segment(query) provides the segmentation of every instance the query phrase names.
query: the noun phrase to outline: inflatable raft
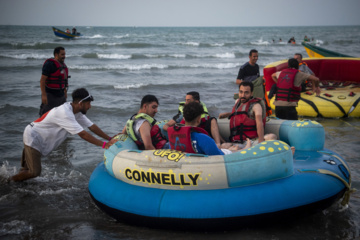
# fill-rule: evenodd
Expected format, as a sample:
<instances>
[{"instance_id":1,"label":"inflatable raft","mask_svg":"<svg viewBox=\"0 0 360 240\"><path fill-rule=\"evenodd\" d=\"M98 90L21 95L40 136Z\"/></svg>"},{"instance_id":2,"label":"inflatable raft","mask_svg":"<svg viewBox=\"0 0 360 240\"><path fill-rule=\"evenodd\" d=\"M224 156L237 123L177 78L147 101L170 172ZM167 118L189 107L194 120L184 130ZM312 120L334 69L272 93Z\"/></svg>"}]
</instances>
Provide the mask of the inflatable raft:
<instances>
[{"instance_id":1,"label":"inflatable raft","mask_svg":"<svg viewBox=\"0 0 360 240\"><path fill-rule=\"evenodd\" d=\"M333 152L324 148L325 133L323 127L315 121L294 121L272 120L266 124L266 132L276 133L280 140L263 142L246 150L223 156L209 156L198 154L190 154L165 149L149 151L140 151L132 140L126 135L116 136L120 140L104 152L104 162L99 164L90 177L89 186L90 195L99 208L115 219L132 224L150 227L195 230L207 230L237 228L268 221L275 222L280 219L286 220L325 209L343 196L343 204L348 203L351 186L351 178L348 166L340 156ZM229 120L219 120L219 127L224 138L228 137ZM294 157L289 145L297 147Z\"/></svg>"},{"instance_id":2,"label":"inflatable raft","mask_svg":"<svg viewBox=\"0 0 360 240\"><path fill-rule=\"evenodd\" d=\"M301 98L298 104L297 111L299 116L312 117L339 118L337 117L360 117L360 77L360 58L307 58L303 60L307 63L309 67L320 80L321 93L319 97L312 93L309 87L309 91L301 93ZM275 84L271 77L272 73L287 68L287 59L269 64L264 69L264 77L266 81L266 91L270 91L272 85ZM273 104L275 96L270 102L273 111L276 108Z\"/></svg>"}]
</instances>

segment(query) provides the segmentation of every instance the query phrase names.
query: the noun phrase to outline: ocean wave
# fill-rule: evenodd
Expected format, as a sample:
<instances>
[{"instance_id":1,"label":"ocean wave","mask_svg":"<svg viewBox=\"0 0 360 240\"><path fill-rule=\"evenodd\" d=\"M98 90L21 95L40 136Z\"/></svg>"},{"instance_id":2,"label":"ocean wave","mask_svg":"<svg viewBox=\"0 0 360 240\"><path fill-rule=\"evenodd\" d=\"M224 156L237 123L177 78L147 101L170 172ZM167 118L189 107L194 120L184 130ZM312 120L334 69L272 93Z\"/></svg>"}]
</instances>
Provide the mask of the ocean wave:
<instances>
[{"instance_id":1,"label":"ocean wave","mask_svg":"<svg viewBox=\"0 0 360 240\"><path fill-rule=\"evenodd\" d=\"M92 36L81 36L84 38L95 39L100 38L104 38L104 36L100 34L96 34Z\"/></svg>"},{"instance_id":2,"label":"ocean wave","mask_svg":"<svg viewBox=\"0 0 360 240\"><path fill-rule=\"evenodd\" d=\"M135 89L140 88L144 86L146 86L149 84L137 83L136 84L122 85L115 85L114 88L117 89Z\"/></svg>"},{"instance_id":3,"label":"ocean wave","mask_svg":"<svg viewBox=\"0 0 360 240\"><path fill-rule=\"evenodd\" d=\"M225 43L206 43L194 42L190 41L188 42L180 42L176 44L181 45L197 47L221 47L225 46Z\"/></svg>"},{"instance_id":4,"label":"ocean wave","mask_svg":"<svg viewBox=\"0 0 360 240\"><path fill-rule=\"evenodd\" d=\"M49 55L45 54L39 54L31 53L29 54L0 54L0 57L3 58L22 59L46 59L50 57Z\"/></svg>"},{"instance_id":5,"label":"ocean wave","mask_svg":"<svg viewBox=\"0 0 360 240\"><path fill-rule=\"evenodd\" d=\"M205 63L201 64L179 65L175 65L157 64L153 63L155 64L141 64L137 65L125 64L120 64L98 65L77 65L69 66L70 69L77 70L92 70L96 71L107 70L119 70L138 71L142 70L171 69L189 69L198 68L221 69L229 69L238 67L240 65L237 63Z\"/></svg>"},{"instance_id":6,"label":"ocean wave","mask_svg":"<svg viewBox=\"0 0 360 240\"><path fill-rule=\"evenodd\" d=\"M129 55L115 54L97 54L98 58L103 59L129 59L133 56Z\"/></svg>"},{"instance_id":7,"label":"ocean wave","mask_svg":"<svg viewBox=\"0 0 360 240\"><path fill-rule=\"evenodd\" d=\"M160 64L152 64L132 65L128 64L120 65L122 64L114 65L116 64L111 64L109 65L86 65L84 66L76 65L69 67L70 69L85 70L125 70L136 71L141 70L158 69L162 69L170 67L168 65Z\"/></svg>"},{"instance_id":8,"label":"ocean wave","mask_svg":"<svg viewBox=\"0 0 360 240\"><path fill-rule=\"evenodd\" d=\"M261 37L260 39L256 41L250 42L250 44L255 45L268 45L271 43L268 41L263 41L263 40Z\"/></svg>"},{"instance_id":9,"label":"ocean wave","mask_svg":"<svg viewBox=\"0 0 360 240\"><path fill-rule=\"evenodd\" d=\"M116 38L120 38L118 39L126 38L130 36L129 34L124 34L126 35L117 35L113 37Z\"/></svg>"},{"instance_id":10,"label":"ocean wave","mask_svg":"<svg viewBox=\"0 0 360 240\"><path fill-rule=\"evenodd\" d=\"M18 42L10 42L8 43L1 43L0 46L1 47L8 49L10 48L11 49L53 49L60 45L57 43L39 42L17 43Z\"/></svg>"}]
</instances>

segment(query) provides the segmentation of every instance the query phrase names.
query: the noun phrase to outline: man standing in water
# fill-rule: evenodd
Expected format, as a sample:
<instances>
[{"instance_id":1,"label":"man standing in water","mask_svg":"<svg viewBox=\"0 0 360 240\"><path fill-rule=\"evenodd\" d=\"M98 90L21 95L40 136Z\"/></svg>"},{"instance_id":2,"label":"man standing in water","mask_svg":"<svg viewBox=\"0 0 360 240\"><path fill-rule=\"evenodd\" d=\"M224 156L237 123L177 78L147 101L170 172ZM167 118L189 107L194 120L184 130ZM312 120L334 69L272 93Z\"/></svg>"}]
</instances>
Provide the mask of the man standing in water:
<instances>
[{"instance_id":1,"label":"man standing in water","mask_svg":"<svg viewBox=\"0 0 360 240\"><path fill-rule=\"evenodd\" d=\"M238 75L236 80L236 84L239 85L242 81L251 82L255 81L258 77L260 77L259 67L257 63L258 57L258 52L256 49L252 49L249 53L249 61L240 67Z\"/></svg>"},{"instance_id":2,"label":"man standing in water","mask_svg":"<svg viewBox=\"0 0 360 240\"><path fill-rule=\"evenodd\" d=\"M20 172L9 179L18 182L39 176L41 172L41 157L50 154L51 151L55 149L66 139L69 134L73 135L77 134L85 140L93 144L107 149L109 147L116 141L106 134L96 125L91 122L85 115L91 107L91 103L94 99L85 88L76 89L72 94L73 102L67 102L58 107L54 108L45 114L40 118L31 123L26 127L23 135L24 147L22 155L21 166ZM84 130L82 126L87 127L94 133L106 140L111 140L108 142L104 142L94 137Z\"/></svg>"},{"instance_id":3,"label":"man standing in water","mask_svg":"<svg viewBox=\"0 0 360 240\"><path fill-rule=\"evenodd\" d=\"M40 80L41 98L41 104L39 114L41 116L53 108L61 105L66 102L67 95L68 81L69 76L68 75L68 68L64 62L65 58L65 49L62 47L56 47L54 50L54 58L50 58L45 61L43 65L42 71L42 75Z\"/></svg>"}]
</instances>

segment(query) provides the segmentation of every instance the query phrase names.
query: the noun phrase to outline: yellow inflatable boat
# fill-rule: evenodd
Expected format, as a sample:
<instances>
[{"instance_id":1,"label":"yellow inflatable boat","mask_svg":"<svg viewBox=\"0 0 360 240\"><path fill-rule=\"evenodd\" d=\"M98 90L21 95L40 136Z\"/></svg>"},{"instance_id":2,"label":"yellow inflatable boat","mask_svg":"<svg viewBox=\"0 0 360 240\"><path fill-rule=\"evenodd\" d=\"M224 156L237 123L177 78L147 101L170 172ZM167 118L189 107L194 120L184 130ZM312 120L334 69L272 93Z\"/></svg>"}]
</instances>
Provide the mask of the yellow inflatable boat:
<instances>
[{"instance_id":1,"label":"yellow inflatable boat","mask_svg":"<svg viewBox=\"0 0 360 240\"><path fill-rule=\"evenodd\" d=\"M315 74L320 80L321 93L319 97L312 93L310 88L305 92L301 93L301 98L298 104L297 111L299 116L312 117L323 117L327 118L348 117L360 117L360 58L308 58L304 60ZM269 91L274 83L275 84L271 77L272 73L283 70L283 69L287 68L287 60L282 60L265 66L264 71L264 77L266 80L266 90ZM270 101L272 109L275 109L273 97Z\"/></svg>"}]
</instances>

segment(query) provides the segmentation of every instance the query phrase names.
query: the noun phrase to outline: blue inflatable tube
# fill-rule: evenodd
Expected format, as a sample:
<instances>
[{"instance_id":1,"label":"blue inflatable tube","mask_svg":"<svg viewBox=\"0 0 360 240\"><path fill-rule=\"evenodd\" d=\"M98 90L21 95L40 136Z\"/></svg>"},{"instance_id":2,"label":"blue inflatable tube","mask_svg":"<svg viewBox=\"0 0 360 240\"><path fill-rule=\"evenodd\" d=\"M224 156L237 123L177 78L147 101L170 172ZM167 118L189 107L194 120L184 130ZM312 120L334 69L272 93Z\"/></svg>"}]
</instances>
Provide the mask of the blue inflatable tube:
<instances>
[{"instance_id":1,"label":"blue inflatable tube","mask_svg":"<svg viewBox=\"0 0 360 240\"><path fill-rule=\"evenodd\" d=\"M99 208L117 220L138 225L162 228L197 230L206 230L225 229L256 224L268 221L287 220L301 215L308 214L324 209L328 207L351 190L351 179L347 164L341 157L329 150L323 148L324 139L320 140L323 129L320 124L295 121L282 121L267 125L285 141L296 141L292 144L298 149L293 157L286 142L280 141L273 141L258 145L242 153L211 157L207 156L197 157L185 155L177 161L173 160L180 153L175 153L169 157L169 153L163 153L163 159L157 151L141 151L134 149L133 143L124 135L119 137L119 142L106 151L104 163L100 163L92 173L89 183L89 191L92 198ZM202 172L196 183L186 179L186 174L193 173ZM214 177L210 174L203 174L208 168L215 168L219 173ZM317 129L317 141L304 135L313 134L314 130L307 132L310 128ZM290 137L286 133L293 131L297 132L297 138ZM309 140L317 143L311 146L306 145ZM151 182L151 175L155 180ZM262 157L269 154L268 158ZM304 143L298 140L302 138ZM295 130L301 128L305 130Z\"/></svg>"}]
</instances>

